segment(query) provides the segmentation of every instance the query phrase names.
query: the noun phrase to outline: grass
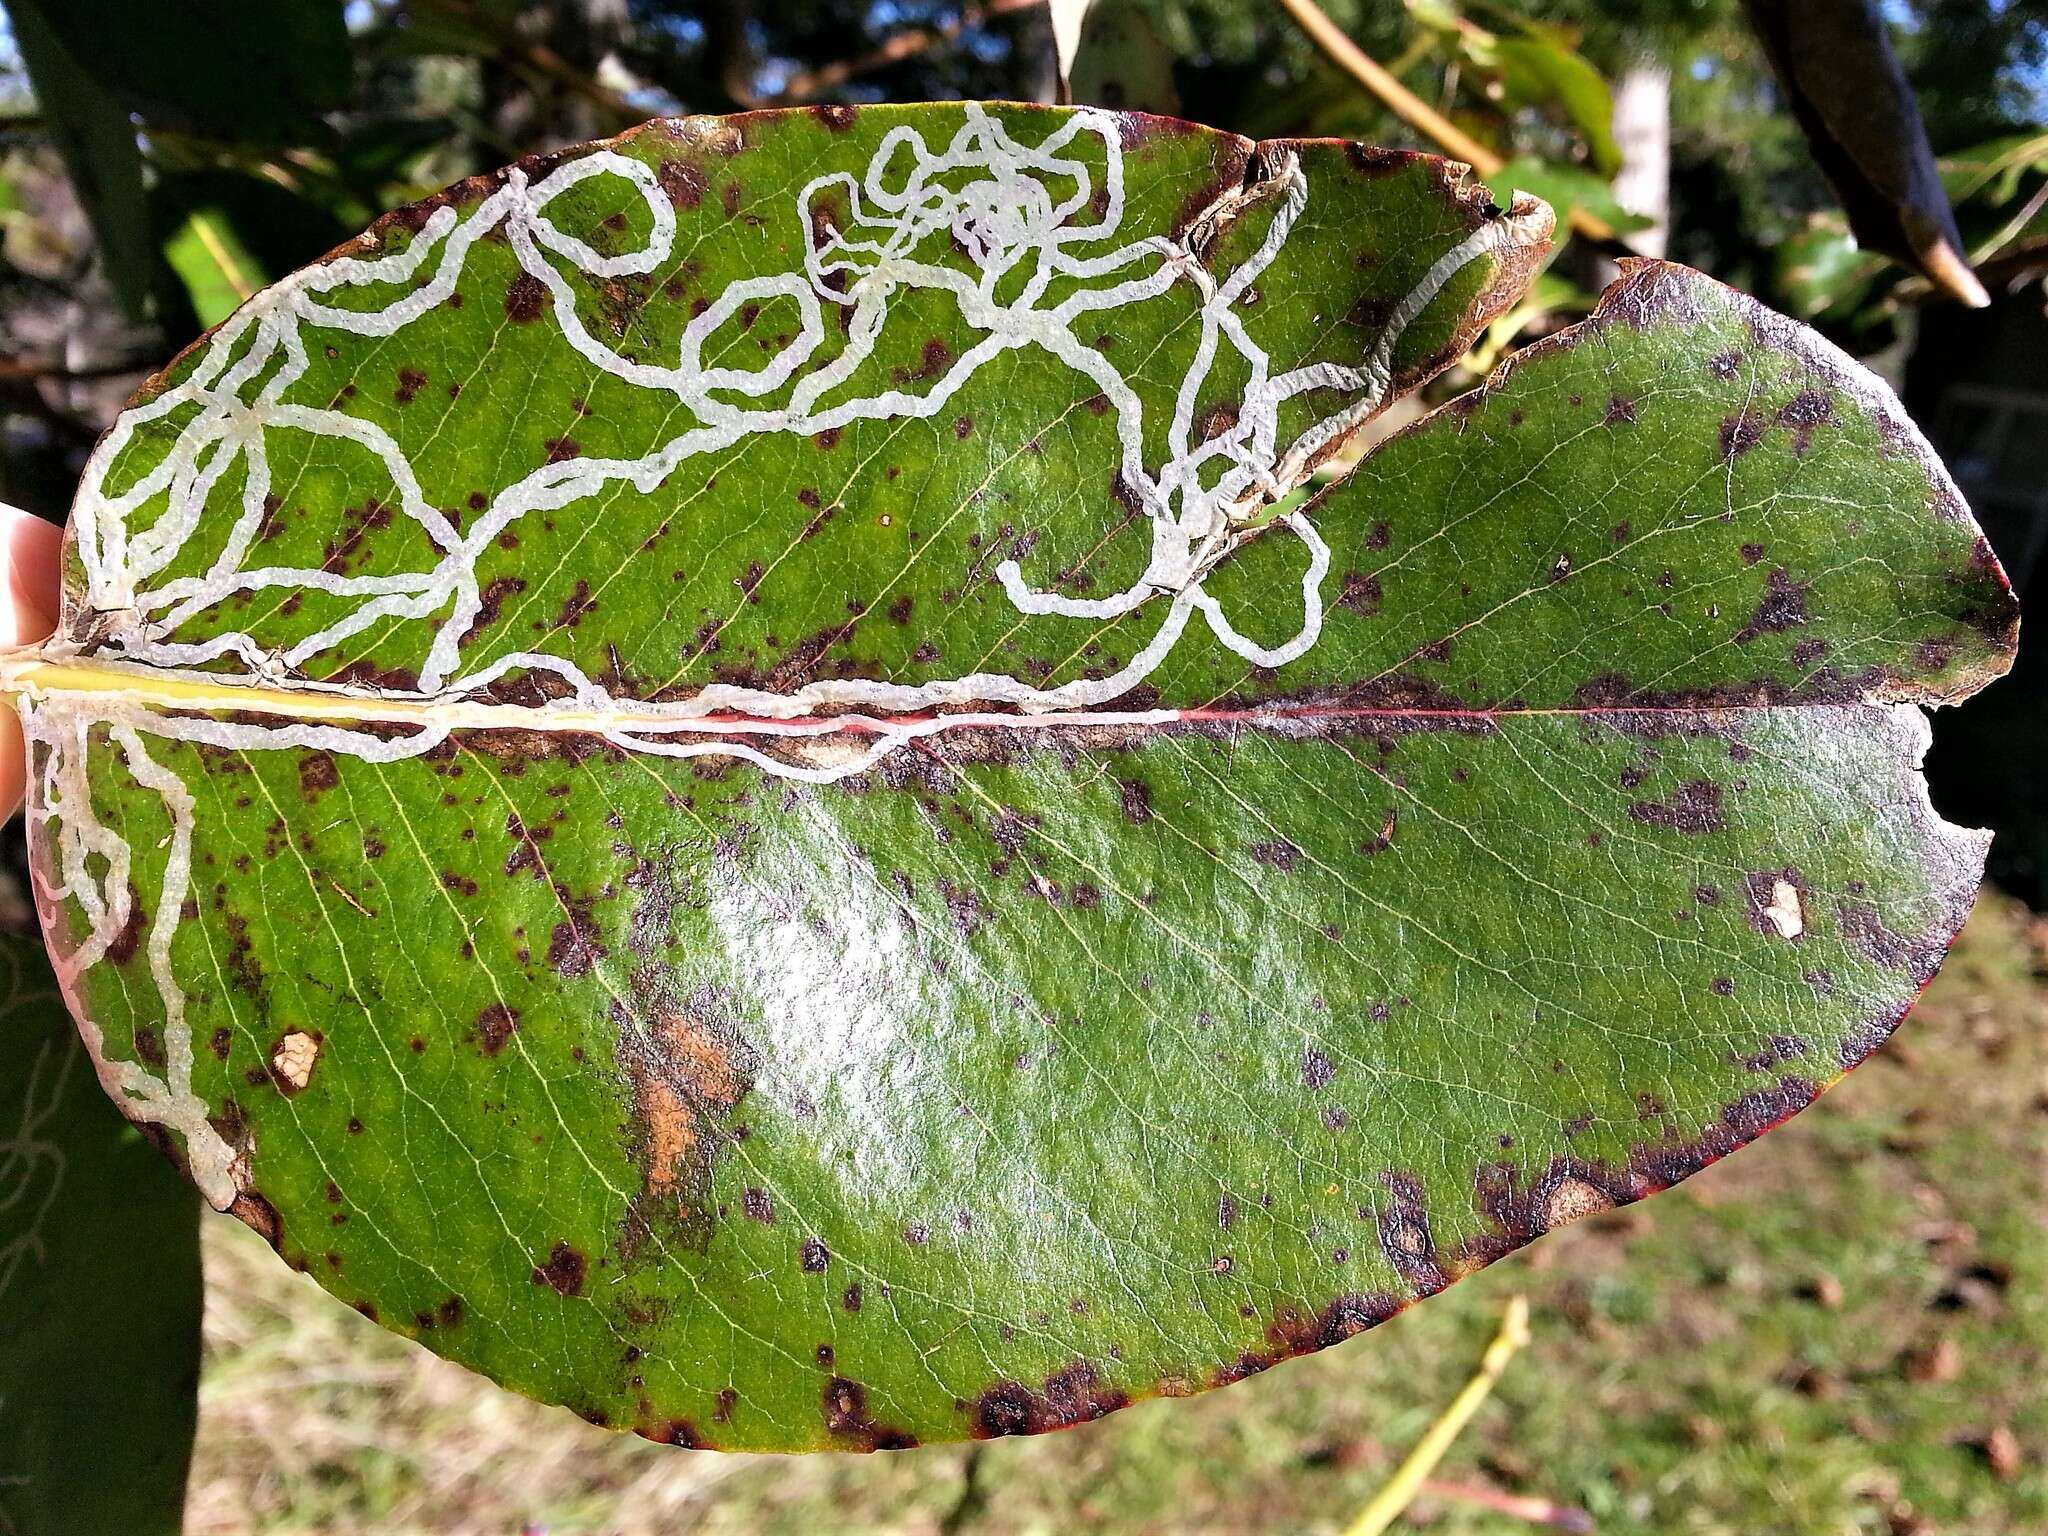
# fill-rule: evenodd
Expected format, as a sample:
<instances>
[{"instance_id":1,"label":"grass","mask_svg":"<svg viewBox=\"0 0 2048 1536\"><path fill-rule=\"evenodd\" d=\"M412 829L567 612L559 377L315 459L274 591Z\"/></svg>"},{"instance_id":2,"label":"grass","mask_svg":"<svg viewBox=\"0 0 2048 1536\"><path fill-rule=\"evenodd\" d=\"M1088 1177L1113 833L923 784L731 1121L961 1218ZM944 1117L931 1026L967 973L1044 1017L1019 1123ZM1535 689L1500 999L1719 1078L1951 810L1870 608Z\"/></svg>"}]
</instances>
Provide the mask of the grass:
<instances>
[{"instance_id":1,"label":"grass","mask_svg":"<svg viewBox=\"0 0 2048 1536\"><path fill-rule=\"evenodd\" d=\"M1510 1294L1529 1296L1536 1335L1437 1475L1580 1506L1606 1536L2016 1536L2048 1526L2048 922L1988 893L1937 984L1896 1041L1803 1116L1670 1193L1558 1233L1354 1342L1193 1401L1150 1403L1058 1436L863 1458L733 1458L652 1447L513 1397L372 1326L284 1268L237 1222L208 1221L207 1357L189 1523L192 1536L301 1532L549 1533L566 1536L690 1533L1340 1531L1471 1372ZM1460 1536L1531 1529L1499 1513L1425 1494L1401 1526Z\"/></svg>"}]
</instances>

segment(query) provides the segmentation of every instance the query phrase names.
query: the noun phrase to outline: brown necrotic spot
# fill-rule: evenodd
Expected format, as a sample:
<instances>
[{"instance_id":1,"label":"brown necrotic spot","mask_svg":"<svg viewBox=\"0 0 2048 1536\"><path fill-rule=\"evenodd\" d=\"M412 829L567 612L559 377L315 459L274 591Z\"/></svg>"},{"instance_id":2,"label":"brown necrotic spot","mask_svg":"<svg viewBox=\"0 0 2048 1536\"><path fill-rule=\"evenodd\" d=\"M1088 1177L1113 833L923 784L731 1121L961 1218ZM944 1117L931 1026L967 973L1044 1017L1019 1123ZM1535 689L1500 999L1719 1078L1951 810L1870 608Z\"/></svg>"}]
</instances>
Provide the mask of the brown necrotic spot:
<instances>
[{"instance_id":1,"label":"brown necrotic spot","mask_svg":"<svg viewBox=\"0 0 2048 1536\"><path fill-rule=\"evenodd\" d=\"M1826 393L1818 389L1810 388L1799 391L1777 411L1777 422L1792 432L1795 455L1804 455L1809 448L1816 429L1834 421L1832 401Z\"/></svg>"},{"instance_id":2,"label":"brown necrotic spot","mask_svg":"<svg viewBox=\"0 0 2048 1536\"><path fill-rule=\"evenodd\" d=\"M1304 1050L1301 1059L1301 1076L1304 1086L1312 1090L1320 1090L1327 1087L1335 1077L1335 1069L1328 1055L1320 1049L1311 1047Z\"/></svg>"},{"instance_id":3,"label":"brown necrotic spot","mask_svg":"<svg viewBox=\"0 0 2048 1536\"><path fill-rule=\"evenodd\" d=\"M1775 633L1808 623L1807 595L1810 583L1795 582L1784 568L1776 567L1767 574L1765 593L1747 624L1733 636L1738 643L1746 644L1766 633Z\"/></svg>"},{"instance_id":4,"label":"brown necrotic spot","mask_svg":"<svg viewBox=\"0 0 2048 1536\"><path fill-rule=\"evenodd\" d=\"M1579 1158L1555 1158L1533 1181L1524 1185L1522 1171L1509 1163L1485 1164L1478 1170L1475 1188L1492 1229L1459 1245L1460 1271L1488 1263L1560 1225L1613 1206L1630 1203L1674 1184L1752 1140L1810 1103L1819 1089L1802 1078L1787 1077L1729 1103L1718 1118L1691 1139L1669 1133L1664 1139L1637 1144L1623 1165Z\"/></svg>"},{"instance_id":5,"label":"brown necrotic spot","mask_svg":"<svg viewBox=\"0 0 2048 1536\"><path fill-rule=\"evenodd\" d=\"M282 1216L274 1204L258 1192L251 1190L238 1192L229 1208L230 1213L242 1221L266 1241L275 1251L282 1252L283 1228Z\"/></svg>"},{"instance_id":6,"label":"brown necrotic spot","mask_svg":"<svg viewBox=\"0 0 2048 1536\"><path fill-rule=\"evenodd\" d=\"M1389 806L1383 814L1380 829L1375 836L1359 843L1359 852L1368 855L1376 855L1384 852L1392 846L1399 822L1397 806Z\"/></svg>"},{"instance_id":7,"label":"brown necrotic spot","mask_svg":"<svg viewBox=\"0 0 2048 1536\"><path fill-rule=\"evenodd\" d=\"M1666 799L1661 801L1641 799L1630 802L1629 816L1637 822L1695 835L1717 832L1725 829L1721 785L1710 780L1691 780L1682 784Z\"/></svg>"},{"instance_id":8,"label":"brown necrotic spot","mask_svg":"<svg viewBox=\"0 0 2048 1536\"><path fill-rule=\"evenodd\" d=\"M1380 581L1376 576L1356 571L1347 571L1344 576L1337 601L1339 606L1365 617L1375 616L1380 612L1383 599Z\"/></svg>"},{"instance_id":9,"label":"brown necrotic spot","mask_svg":"<svg viewBox=\"0 0 2048 1536\"><path fill-rule=\"evenodd\" d=\"M585 1255L565 1240L556 1242L545 1257L532 1270L531 1279L535 1285L545 1285L566 1297L579 1296L583 1291L587 1270Z\"/></svg>"},{"instance_id":10,"label":"brown necrotic spot","mask_svg":"<svg viewBox=\"0 0 2048 1536\"><path fill-rule=\"evenodd\" d=\"M944 340L934 337L926 340L921 349L920 363L916 369L897 368L892 371L892 381L898 385L936 378L943 374L953 361L953 352Z\"/></svg>"},{"instance_id":11,"label":"brown necrotic spot","mask_svg":"<svg viewBox=\"0 0 2048 1536\"><path fill-rule=\"evenodd\" d=\"M1340 1295L1319 1311L1286 1303L1277 1309L1263 1331L1268 1350L1242 1356L1219 1372L1219 1383L1268 1368L1278 1360L1319 1350L1342 1342L1394 1316L1404 1304L1403 1300L1382 1292Z\"/></svg>"},{"instance_id":12,"label":"brown necrotic spot","mask_svg":"<svg viewBox=\"0 0 2048 1536\"><path fill-rule=\"evenodd\" d=\"M707 179L699 167L680 160L670 160L661 164L657 173L659 183L671 202L676 208L687 211L696 209L701 203L707 187Z\"/></svg>"},{"instance_id":13,"label":"brown necrotic spot","mask_svg":"<svg viewBox=\"0 0 2048 1536\"><path fill-rule=\"evenodd\" d=\"M709 1449L707 1444L690 1419L676 1418L652 1424L634 1426L634 1433L654 1443L679 1447L685 1449ZM602 1422L602 1413L594 1422Z\"/></svg>"},{"instance_id":14,"label":"brown necrotic spot","mask_svg":"<svg viewBox=\"0 0 2048 1536\"><path fill-rule=\"evenodd\" d=\"M550 626L556 630L576 628L588 614L597 608L598 604L592 596L589 582L578 578Z\"/></svg>"},{"instance_id":15,"label":"brown necrotic spot","mask_svg":"<svg viewBox=\"0 0 2048 1536\"><path fill-rule=\"evenodd\" d=\"M1756 412L1746 407L1740 411L1729 415L1722 420L1719 431L1720 452L1723 459L1731 460L1746 454L1761 441L1764 431L1764 423Z\"/></svg>"},{"instance_id":16,"label":"brown necrotic spot","mask_svg":"<svg viewBox=\"0 0 2048 1536\"><path fill-rule=\"evenodd\" d=\"M1382 1177L1389 1194L1379 1213L1377 1224L1381 1247L1386 1259L1419 1296L1428 1296L1444 1288L1449 1282L1438 1260L1421 1183L1408 1174L1390 1173Z\"/></svg>"},{"instance_id":17,"label":"brown necrotic spot","mask_svg":"<svg viewBox=\"0 0 2048 1536\"><path fill-rule=\"evenodd\" d=\"M130 881L127 892L128 904L126 917L105 949L106 958L118 965L129 963L138 951L147 922L147 915L138 888Z\"/></svg>"},{"instance_id":18,"label":"brown necrotic spot","mask_svg":"<svg viewBox=\"0 0 2048 1536\"><path fill-rule=\"evenodd\" d=\"M496 1055L519 1028L520 1018L518 1011L501 1002L493 1002L478 1013L475 1024L475 1036L486 1055Z\"/></svg>"},{"instance_id":19,"label":"brown necrotic spot","mask_svg":"<svg viewBox=\"0 0 2048 1536\"><path fill-rule=\"evenodd\" d=\"M822 1408L825 1425L831 1435L862 1451L913 1449L918 1444L914 1437L877 1421L870 1410L865 1387L847 1377L834 1375L827 1382L822 1393Z\"/></svg>"},{"instance_id":20,"label":"brown necrotic spot","mask_svg":"<svg viewBox=\"0 0 2048 1536\"><path fill-rule=\"evenodd\" d=\"M1249 846L1249 851L1254 860L1284 872L1293 872L1302 856L1298 846L1287 840L1260 841Z\"/></svg>"},{"instance_id":21,"label":"brown necrotic spot","mask_svg":"<svg viewBox=\"0 0 2048 1536\"><path fill-rule=\"evenodd\" d=\"M508 283L504 298L504 308L509 319L516 323L525 324L538 320L552 302L552 295L540 279L522 271Z\"/></svg>"},{"instance_id":22,"label":"brown necrotic spot","mask_svg":"<svg viewBox=\"0 0 2048 1536\"><path fill-rule=\"evenodd\" d=\"M1129 1404L1128 1393L1105 1384L1093 1364L1077 1361L1048 1377L1040 1389L1033 1389L1018 1381L1002 1381L989 1388L969 1407L972 1432L979 1439L1042 1433L1096 1420Z\"/></svg>"},{"instance_id":23,"label":"brown necrotic spot","mask_svg":"<svg viewBox=\"0 0 2048 1536\"><path fill-rule=\"evenodd\" d=\"M481 592L478 610L472 622L458 641L458 645L468 645L480 631L498 619L506 599L525 590L527 583L523 578L512 576L500 576L492 579Z\"/></svg>"},{"instance_id":24,"label":"brown necrotic spot","mask_svg":"<svg viewBox=\"0 0 2048 1536\"><path fill-rule=\"evenodd\" d=\"M813 1274L825 1272L830 1262L829 1250L824 1242L813 1235L802 1240L799 1252L800 1266L804 1272Z\"/></svg>"},{"instance_id":25,"label":"brown necrotic spot","mask_svg":"<svg viewBox=\"0 0 2048 1536\"><path fill-rule=\"evenodd\" d=\"M1865 900L1846 899L1836 902L1836 916L1841 932L1857 949L1880 966L1905 973L1922 986L1936 973L1947 948L1947 940L1940 931L1906 935L1890 927L1872 904Z\"/></svg>"},{"instance_id":26,"label":"brown necrotic spot","mask_svg":"<svg viewBox=\"0 0 2048 1536\"><path fill-rule=\"evenodd\" d=\"M310 752L299 757L297 774L301 790L308 800L317 800L321 794L338 786L340 779L338 766L332 756L324 752Z\"/></svg>"},{"instance_id":27,"label":"brown necrotic spot","mask_svg":"<svg viewBox=\"0 0 2048 1536\"><path fill-rule=\"evenodd\" d=\"M1133 825L1143 824L1152 818L1151 794L1149 786L1145 781L1133 778L1118 780L1121 808L1125 819Z\"/></svg>"},{"instance_id":28,"label":"brown necrotic spot","mask_svg":"<svg viewBox=\"0 0 2048 1536\"><path fill-rule=\"evenodd\" d=\"M587 912L571 910L567 918L553 926L546 958L550 967L563 977L578 978L587 975L598 961L608 954L595 919Z\"/></svg>"}]
</instances>

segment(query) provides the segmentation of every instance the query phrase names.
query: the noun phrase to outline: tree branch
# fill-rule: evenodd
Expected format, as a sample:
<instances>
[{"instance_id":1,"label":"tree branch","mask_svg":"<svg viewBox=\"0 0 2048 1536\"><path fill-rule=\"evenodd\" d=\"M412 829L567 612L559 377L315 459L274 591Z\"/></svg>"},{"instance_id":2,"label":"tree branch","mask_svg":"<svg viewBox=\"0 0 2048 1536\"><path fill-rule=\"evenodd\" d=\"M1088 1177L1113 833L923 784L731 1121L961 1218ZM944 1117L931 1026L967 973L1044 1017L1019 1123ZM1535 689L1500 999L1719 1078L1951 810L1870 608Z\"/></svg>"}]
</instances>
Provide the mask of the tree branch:
<instances>
[{"instance_id":1,"label":"tree branch","mask_svg":"<svg viewBox=\"0 0 2048 1536\"><path fill-rule=\"evenodd\" d=\"M573 64L543 42L524 38L489 15L470 0L412 0L488 37L495 44L499 60L514 70L551 81L626 124L637 123L647 114Z\"/></svg>"},{"instance_id":2,"label":"tree branch","mask_svg":"<svg viewBox=\"0 0 2048 1536\"><path fill-rule=\"evenodd\" d=\"M1400 120L1450 154L1470 164L1482 177L1491 177L1505 165L1503 159L1409 90L1397 77L1360 48L1311 0L1279 0L1280 5L1332 62L1354 78ZM1567 210L1569 227L1590 240L1619 247L1615 231L1605 221L1581 208Z\"/></svg>"},{"instance_id":3,"label":"tree branch","mask_svg":"<svg viewBox=\"0 0 2048 1536\"><path fill-rule=\"evenodd\" d=\"M1569 1532L1576 1536L1589 1536L1597 1529L1590 1514L1584 1509L1542 1498L1509 1493L1489 1486L1448 1482L1435 1479L1424 1479L1419 1490L1437 1499L1474 1505L1542 1527Z\"/></svg>"},{"instance_id":4,"label":"tree branch","mask_svg":"<svg viewBox=\"0 0 2048 1536\"><path fill-rule=\"evenodd\" d=\"M9 357L0 357L0 382L85 381L145 373L158 365L155 360L138 359L74 367Z\"/></svg>"},{"instance_id":5,"label":"tree branch","mask_svg":"<svg viewBox=\"0 0 2048 1536\"><path fill-rule=\"evenodd\" d=\"M1043 6L1048 0L987 0L984 4L964 6L954 20L894 34L869 52L796 73L768 102L773 105L801 104L842 85L850 79L912 58L955 40L962 33L998 17Z\"/></svg>"}]
</instances>

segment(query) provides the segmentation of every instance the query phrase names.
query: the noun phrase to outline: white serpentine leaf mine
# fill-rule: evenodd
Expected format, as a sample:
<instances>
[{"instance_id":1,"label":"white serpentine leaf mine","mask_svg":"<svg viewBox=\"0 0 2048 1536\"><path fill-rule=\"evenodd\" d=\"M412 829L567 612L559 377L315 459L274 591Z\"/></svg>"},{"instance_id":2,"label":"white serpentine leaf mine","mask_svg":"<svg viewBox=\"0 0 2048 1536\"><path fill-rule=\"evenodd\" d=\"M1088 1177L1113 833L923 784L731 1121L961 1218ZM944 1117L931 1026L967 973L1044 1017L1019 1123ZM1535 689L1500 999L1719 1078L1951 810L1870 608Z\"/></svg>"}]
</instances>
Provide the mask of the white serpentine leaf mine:
<instances>
[{"instance_id":1,"label":"white serpentine leaf mine","mask_svg":"<svg viewBox=\"0 0 2048 1536\"><path fill-rule=\"evenodd\" d=\"M193 802L185 784L149 756L147 736L242 750L305 748L387 763L428 753L456 729L500 726L595 733L624 750L680 759L707 754L745 759L769 774L821 784L862 772L912 739L963 725L1151 724L1177 719L1176 710L1104 710L1161 666L1197 612L1229 650L1259 666L1276 667L1308 653L1319 636L1330 551L1299 511L1261 521L1258 514L1304 481L1318 454L1386 402L1399 337L1459 270L1528 232L1512 217L1488 221L1440 258L1398 305L1359 366L1320 363L1276 374L1236 313L1239 299L1279 253L1308 200L1307 180L1288 152L1259 181L1224 192L1179 241L1156 235L1118 243L1125 207L1121 139L1113 115L1082 109L1037 144L1019 144L996 119L969 103L960 130L936 153L910 125L887 133L860 179L841 172L809 181L792 209L801 230L826 188L845 192L849 225L804 241L804 269L736 280L686 326L674 364L629 361L588 332L566 267L595 280L652 272L672 253L676 214L649 166L607 149L589 153L532 182L517 168L466 216L441 206L402 252L340 259L292 275L246 306L208 340L190 376L122 417L90 459L72 517L90 605L103 621L94 656L210 688L215 702L174 716L152 706L141 689L58 693L16 676L33 755L30 816L54 831L55 867L38 872L45 910L74 901L90 932L56 964L105 1085L133 1117L177 1131L205 1198L224 1209L238 1191L232 1152L191 1087L193 1044L169 950L190 887ZM620 700L561 656L522 651L462 673L456 647L483 605L474 571L481 551L519 519L564 508L622 481L648 494L682 463L765 433L812 435L864 420L930 418L992 357L1034 347L1088 377L1115 411L1123 478L1146 510L1153 540L1148 568L1126 591L1084 600L1029 589L1013 559L995 573L1018 612L1098 621L1163 605L1154 634L1115 674L1043 688L987 672L913 686L860 679L819 680L785 693L715 683L678 702ZM507 488L464 532L428 501L400 445L377 424L286 397L307 369L309 331L390 337L448 299L474 243L495 230L553 299L552 319L577 354L623 382L674 396L693 423L644 457L548 462ZM272 486L265 438L284 430L352 443L373 452L440 556L429 570L372 576L247 564ZM88 732L105 725L136 782L160 794L172 828L145 949L163 1007L164 1070L106 1059L75 985L133 920L128 842L95 817L86 768ZM1153 474L1142 461L1144 403L1107 356L1075 335L1082 318L1140 303L1184 282L1200 296L1197 356L1175 397L1165 465ZM1202 583L1237 544L1282 526L1308 546L1301 626L1290 641L1265 647L1239 633ZM949 293L977 340L927 389L847 397L844 387L873 349L894 296L909 289ZM370 695L290 678L291 668L380 622L446 615L419 666L418 693ZM336 622L273 655L241 631L193 644L169 639L185 621L233 594L280 587L361 600ZM608 257L551 221L547 209L569 187L607 175L633 184L652 224L643 249ZM797 305L798 333L756 370L706 366L702 347L742 307L775 298ZM206 572L157 581L194 535L211 494L238 459L246 464L240 513ZM1278 200L1261 246L1219 282L1197 257L1201 235L1249 201ZM1194 427L1199 393L1226 346L1249 377L1234 425L1203 441ZM138 428L180 412L188 416L163 462L116 493L109 472ZM548 672L569 684L567 695L530 708L490 703L480 691L511 672ZM235 709L235 690L280 685L299 689L290 721L220 720L199 711ZM1345 403L1281 448L1277 424L1282 404L1310 390L1335 390ZM730 739L747 733L766 738L868 737L860 747L789 760ZM340 289L417 283L382 310L324 303ZM804 373L825 337L824 303L847 308L840 356ZM1089 163L1071 150L1083 134L1099 139L1104 161L1100 202ZM242 679L199 668L231 657L249 669ZM132 535L129 519L159 497L164 509ZM928 256L965 251L972 272Z\"/></svg>"}]
</instances>

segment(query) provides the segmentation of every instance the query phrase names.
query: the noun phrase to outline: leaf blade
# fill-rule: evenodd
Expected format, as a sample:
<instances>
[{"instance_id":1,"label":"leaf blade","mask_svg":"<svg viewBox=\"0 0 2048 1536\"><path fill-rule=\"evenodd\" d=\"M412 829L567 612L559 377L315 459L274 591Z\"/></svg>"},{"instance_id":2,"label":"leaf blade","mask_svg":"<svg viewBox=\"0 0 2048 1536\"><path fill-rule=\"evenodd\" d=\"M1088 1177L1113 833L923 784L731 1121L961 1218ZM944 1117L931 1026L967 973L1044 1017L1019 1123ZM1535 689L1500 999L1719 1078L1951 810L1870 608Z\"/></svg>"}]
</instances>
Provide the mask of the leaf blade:
<instances>
[{"instance_id":1,"label":"leaf blade","mask_svg":"<svg viewBox=\"0 0 2048 1536\"><path fill-rule=\"evenodd\" d=\"M1564 1219L1662 1187L1796 1110L1897 1024L1968 907L1983 843L1934 817L1917 776L1924 702L1968 693L2010 661L2011 594L1938 464L1883 390L1820 341L1683 268L1633 266L1587 322L1380 447L1344 482L1282 517L1225 503L1224 480L1284 492L1360 413L1439 368L1520 290L1545 232L1536 212L1487 213L1437 161L1313 144L1254 147L1140 118L934 108L692 125L638 139L701 268L624 316L608 265L640 249L631 200L585 188L550 214L547 257L475 239L478 284L333 288L366 311L395 303L443 347L305 346L306 422L395 435L439 514L510 579L483 625L451 589L425 618L309 644L317 582L248 582L193 608L193 581L300 563L344 583L417 570L433 518L365 515L376 474L263 422L268 485L206 468L251 441L189 356L102 451L80 507L69 646L30 671L39 885L49 937L84 991L116 1082L167 1008L194 1049L188 1081L137 1077L130 1093L184 1135L202 1184L345 1299L508 1384L660 1439L737 1448L859 1448L1059 1427L1147 1395L1198 1390L1352 1334ZM668 412L609 408L610 370L660 368L697 312L731 380L801 332L748 283L779 239L822 242L801 177L879 157L909 129L984 134L991 120L1024 145L1101 129L1144 259L1183 263L1157 293L1118 289L1075 351L1032 320L1044 358L990 354L936 406L925 396L988 331L909 283L870 359L891 399L875 416L757 418L702 466L591 495L588 474L672 439ZM1006 223L1032 189L953 160L929 250L977 276L1067 225ZM403 262L503 207L508 178L386 225L382 259ZM211 344L252 390L268 368L261 298ZM1196 579L1146 581L1186 527L1228 531ZM565 375L554 348L610 314L623 350ZM426 653L455 625L476 629L450 696ZM1148 425L1122 460L1112 372ZM1087 307L1103 265L1041 291ZM1255 352L1305 387L1263 397ZM468 516L556 486L512 523Z\"/></svg>"}]
</instances>

